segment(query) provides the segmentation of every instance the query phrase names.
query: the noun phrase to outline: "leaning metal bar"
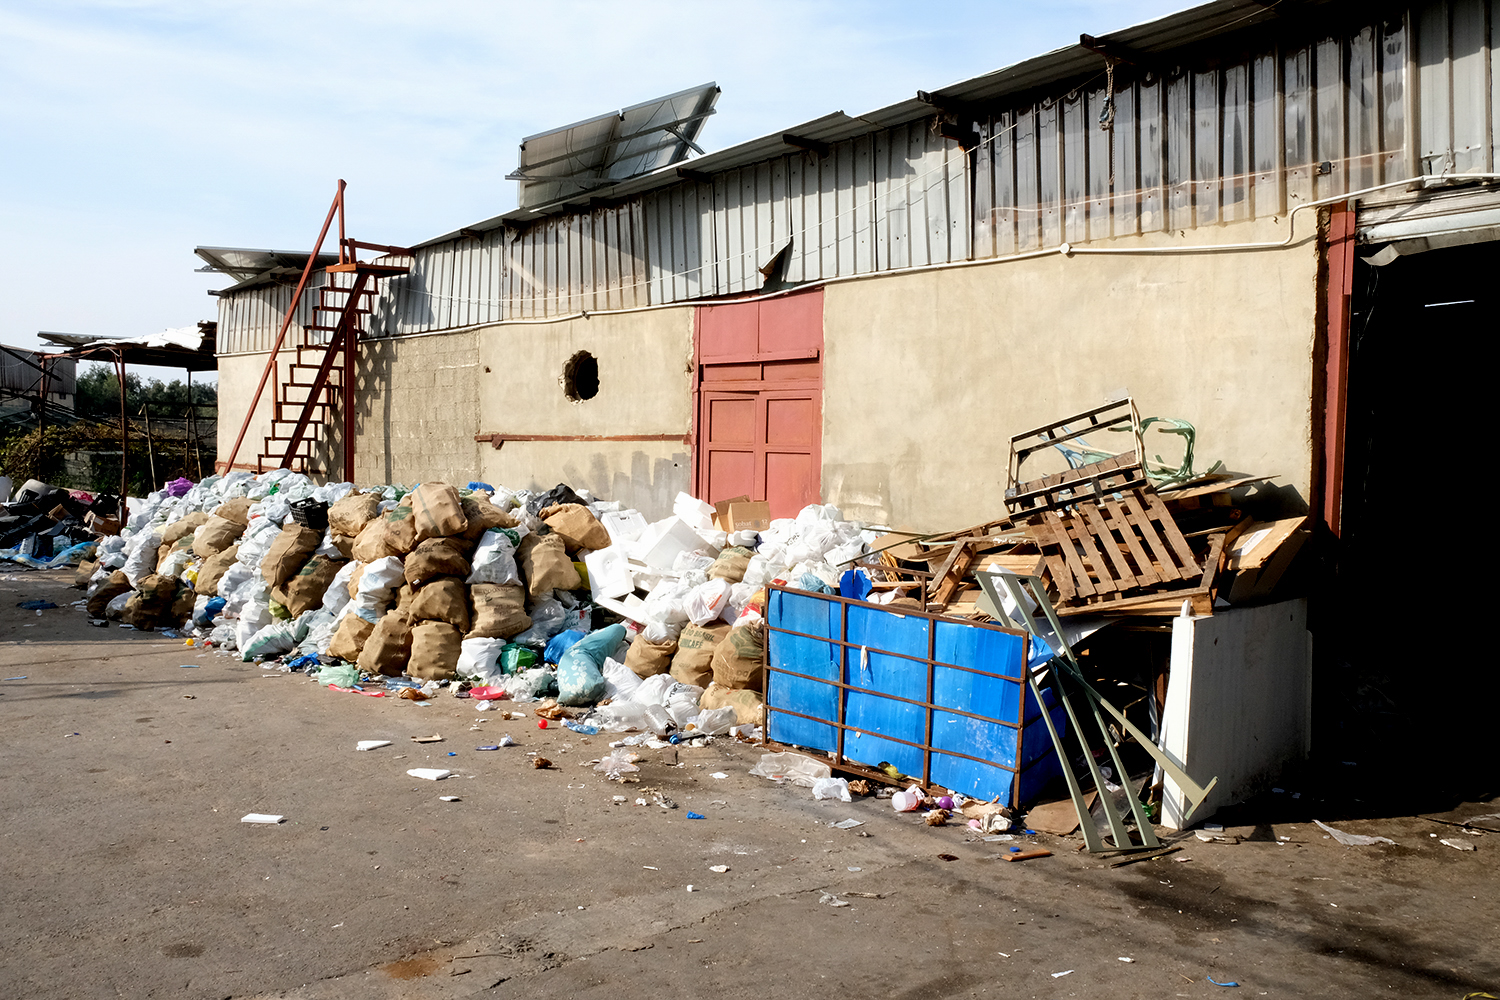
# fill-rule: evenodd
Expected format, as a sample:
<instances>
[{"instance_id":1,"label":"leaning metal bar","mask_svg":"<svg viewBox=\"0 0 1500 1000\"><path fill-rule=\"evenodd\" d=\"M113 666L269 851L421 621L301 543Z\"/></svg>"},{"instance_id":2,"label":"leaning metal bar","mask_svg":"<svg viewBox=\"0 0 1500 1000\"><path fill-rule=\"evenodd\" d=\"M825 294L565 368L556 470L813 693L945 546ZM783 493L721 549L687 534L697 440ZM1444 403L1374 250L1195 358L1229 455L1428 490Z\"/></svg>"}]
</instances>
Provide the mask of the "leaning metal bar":
<instances>
[{"instance_id":1,"label":"leaning metal bar","mask_svg":"<svg viewBox=\"0 0 1500 1000\"><path fill-rule=\"evenodd\" d=\"M342 208L346 181L339 179L336 194L295 290L255 392L250 402L243 422L226 463L226 470L232 470L236 458L266 385L275 368L277 355L295 314L303 292L314 268L319 253L337 212L340 214L342 227ZM276 415L273 408L273 421Z\"/></svg>"},{"instance_id":2,"label":"leaning metal bar","mask_svg":"<svg viewBox=\"0 0 1500 1000\"><path fill-rule=\"evenodd\" d=\"M1064 633L1059 619L1047 598L1044 584L1039 577L1002 573L978 573L981 586L998 608L1005 606L993 582L996 575L1002 579L1008 591L1019 607L1026 607L1022 584L1030 591L1051 626L1061 648L1059 654L1052 662L1063 667L1091 700L1095 701L1121 724L1162 767L1190 800L1199 804L1218 782L1216 776L1203 787L1187 775L1181 764L1161 749L1118 709L1096 692L1084 677L1071 648L1063 638ZM1031 631L1035 629L1034 623L1020 622ZM1037 642L1047 641L1037 634ZM1191 816L1191 808L1186 815Z\"/></svg>"}]
</instances>

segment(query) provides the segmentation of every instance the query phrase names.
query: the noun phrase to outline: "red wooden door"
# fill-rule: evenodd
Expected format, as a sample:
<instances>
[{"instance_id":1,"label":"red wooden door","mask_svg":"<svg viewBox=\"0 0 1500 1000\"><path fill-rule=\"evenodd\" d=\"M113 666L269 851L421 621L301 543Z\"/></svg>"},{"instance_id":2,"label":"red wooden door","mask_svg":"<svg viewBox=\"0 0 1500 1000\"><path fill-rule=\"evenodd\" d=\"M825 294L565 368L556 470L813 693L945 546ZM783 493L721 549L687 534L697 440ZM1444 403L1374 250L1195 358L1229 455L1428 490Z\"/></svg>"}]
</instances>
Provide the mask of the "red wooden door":
<instances>
[{"instance_id":1,"label":"red wooden door","mask_svg":"<svg viewBox=\"0 0 1500 1000\"><path fill-rule=\"evenodd\" d=\"M763 301L700 307L697 314L697 440L695 478L697 495L711 503L741 494L769 502L773 518L792 516L806 504L820 501L822 291L816 290Z\"/></svg>"}]
</instances>

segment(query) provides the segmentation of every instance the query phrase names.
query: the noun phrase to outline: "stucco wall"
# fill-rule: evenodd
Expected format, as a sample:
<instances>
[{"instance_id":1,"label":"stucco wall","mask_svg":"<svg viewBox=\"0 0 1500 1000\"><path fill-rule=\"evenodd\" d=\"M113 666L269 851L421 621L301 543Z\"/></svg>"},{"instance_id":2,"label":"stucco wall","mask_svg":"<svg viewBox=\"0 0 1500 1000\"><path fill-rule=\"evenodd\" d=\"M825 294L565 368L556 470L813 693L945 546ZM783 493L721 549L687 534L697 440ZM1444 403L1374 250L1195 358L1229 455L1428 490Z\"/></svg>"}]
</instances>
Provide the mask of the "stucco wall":
<instances>
[{"instance_id":1,"label":"stucco wall","mask_svg":"<svg viewBox=\"0 0 1500 1000\"><path fill-rule=\"evenodd\" d=\"M262 353L218 357L219 390L218 395L217 454L220 465L227 462L258 382L265 368L268 355ZM265 449L264 438L270 430L272 384L269 380L256 410L256 419L247 430L234 463L237 468L254 468L258 454ZM278 385L292 359L289 353L278 356L279 376L272 376Z\"/></svg>"},{"instance_id":2,"label":"stucco wall","mask_svg":"<svg viewBox=\"0 0 1500 1000\"><path fill-rule=\"evenodd\" d=\"M1230 471L1273 475L1305 500L1311 475L1311 404L1318 251L1312 238L1285 250L1177 255L1057 256L829 285L825 299L823 497L854 517L918 529L951 529L1002 516L1009 436L1107 401L1122 390L1134 396L1142 414L1183 418L1197 427L1197 469L1222 459ZM1285 220L1194 231L1193 241L1224 243L1280 239ZM1147 452L1174 461L1181 449L1173 440L1147 434Z\"/></svg>"},{"instance_id":3,"label":"stucco wall","mask_svg":"<svg viewBox=\"0 0 1500 1000\"><path fill-rule=\"evenodd\" d=\"M686 307L539 324L514 324L481 330L478 342L478 433L567 436L668 435L671 441L507 441L497 450L487 443L480 445L479 463L484 481L513 488L549 488L561 481L640 509L650 518L668 515L675 493L691 488L690 448L682 441L692 430L692 308ZM573 401L566 396L560 379L566 362L581 350L598 359L599 391L592 399Z\"/></svg>"}]
</instances>

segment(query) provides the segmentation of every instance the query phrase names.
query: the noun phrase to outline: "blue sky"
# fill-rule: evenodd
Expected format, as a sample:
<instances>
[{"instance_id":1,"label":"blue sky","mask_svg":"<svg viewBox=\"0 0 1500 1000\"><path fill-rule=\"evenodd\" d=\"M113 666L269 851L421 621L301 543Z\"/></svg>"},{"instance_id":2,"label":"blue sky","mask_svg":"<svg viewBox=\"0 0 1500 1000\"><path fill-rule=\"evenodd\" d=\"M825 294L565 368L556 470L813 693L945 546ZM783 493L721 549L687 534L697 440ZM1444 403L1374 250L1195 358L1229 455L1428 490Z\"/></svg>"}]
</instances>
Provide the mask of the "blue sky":
<instances>
[{"instance_id":1,"label":"blue sky","mask_svg":"<svg viewBox=\"0 0 1500 1000\"><path fill-rule=\"evenodd\" d=\"M840 2L765 0L754 3L423 0L344 2L87 2L0 2L0 241L7 265L0 269L0 343L32 347L37 330L134 336L217 316L206 290L228 284L223 275L196 274L196 244L297 249L310 246L340 176L349 182L350 235L402 246L514 208L517 185L508 180L521 137L713 80L724 90L699 142L710 151L839 110L857 114L1072 43L1191 6L1183 0Z\"/></svg>"}]
</instances>

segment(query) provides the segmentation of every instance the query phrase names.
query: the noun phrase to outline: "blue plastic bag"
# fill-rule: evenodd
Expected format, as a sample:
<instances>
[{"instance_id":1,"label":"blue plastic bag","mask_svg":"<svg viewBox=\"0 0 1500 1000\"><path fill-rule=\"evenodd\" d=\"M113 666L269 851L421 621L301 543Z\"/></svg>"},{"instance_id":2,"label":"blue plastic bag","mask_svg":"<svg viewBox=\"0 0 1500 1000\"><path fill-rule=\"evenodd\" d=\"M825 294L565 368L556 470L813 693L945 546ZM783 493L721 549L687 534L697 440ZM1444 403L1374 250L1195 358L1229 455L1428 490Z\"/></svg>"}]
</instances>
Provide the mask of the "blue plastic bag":
<instances>
[{"instance_id":1,"label":"blue plastic bag","mask_svg":"<svg viewBox=\"0 0 1500 1000\"><path fill-rule=\"evenodd\" d=\"M558 702L564 705L583 705L594 704L604 695L605 687L602 666L605 658L619 646L625 635L625 625L617 624L595 631L570 646L559 661L557 670Z\"/></svg>"},{"instance_id":2,"label":"blue plastic bag","mask_svg":"<svg viewBox=\"0 0 1500 1000\"><path fill-rule=\"evenodd\" d=\"M542 660L546 663L560 664L563 656L572 646L583 639L588 634L583 631L574 629L570 629L561 632L551 638L545 648Z\"/></svg>"}]
</instances>

